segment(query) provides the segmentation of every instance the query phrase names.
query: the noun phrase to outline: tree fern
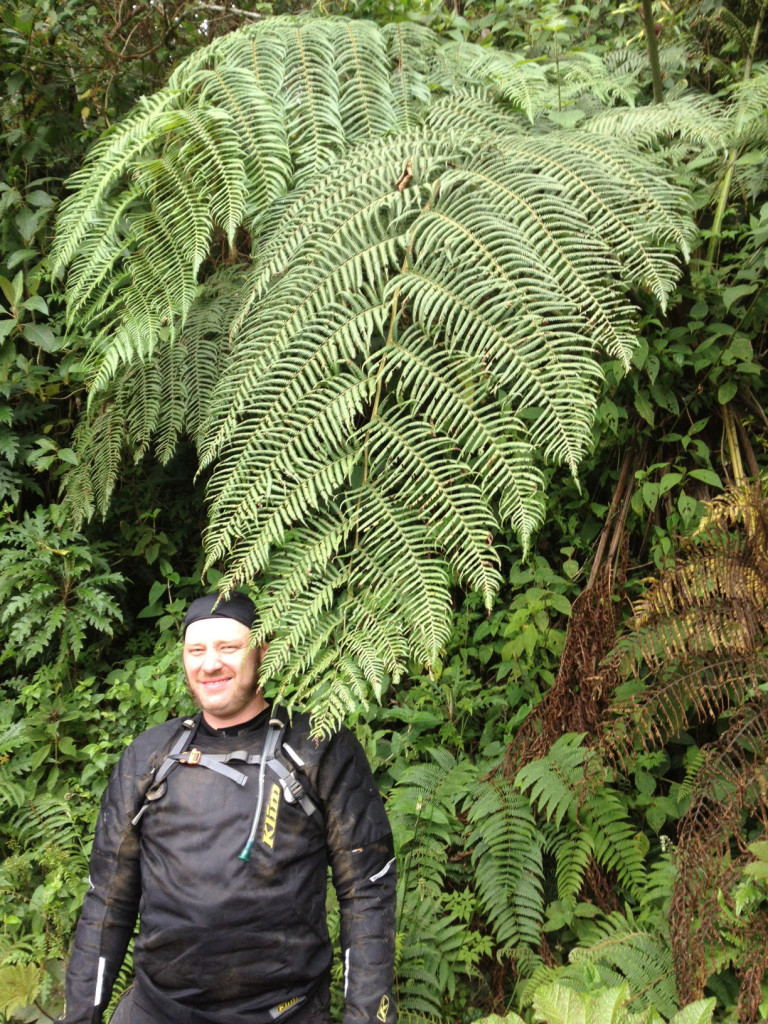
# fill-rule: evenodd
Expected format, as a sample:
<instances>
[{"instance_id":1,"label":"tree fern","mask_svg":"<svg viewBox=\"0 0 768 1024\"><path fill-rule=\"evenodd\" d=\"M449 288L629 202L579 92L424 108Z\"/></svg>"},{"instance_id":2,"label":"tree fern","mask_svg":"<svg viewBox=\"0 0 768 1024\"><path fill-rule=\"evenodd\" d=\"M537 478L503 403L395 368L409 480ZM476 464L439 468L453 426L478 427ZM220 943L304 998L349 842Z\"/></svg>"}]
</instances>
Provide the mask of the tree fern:
<instances>
[{"instance_id":1,"label":"tree fern","mask_svg":"<svg viewBox=\"0 0 768 1024\"><path fill-rule=\"evenodd\" d=\"M454 580L480 592L489 608L500 583L493 537L509 523L525 545L544 515L542 460L564 463L574 474L590 440L603 351L628 365L636 341L628 289L648 289L664 305L693 236L685 195L668 181L662 160L629 141L587 132L525 132L553 91L539 66L487 49L445 43L421 27L326 19L271 19L215 41L176 69L167 88L143 103L95 147L62 210L53 261L66 279L70 321L95 329L89 416L78 430L80 463L70 477L70 506L82 515L106 508L126 441L139 455L151 444L167 459L183 431L194 435L204 467L212 466L207 564L223 568L222 589L259 579L259 638L274 637L263 677L314 701L323 724L399 675L409 656L431 665L446 641ZM595 94L612 100L626 85L610 91L607 76Z\"/></svg>"},{"instance_id":2,"label":"tree fern","mask_svg":"<svg viewBox=\"0 0 768 1024\"><path fill-rule=\"evenodd\" d=\"M767 621L766 558L768 518L760 487L736 489L711 503L696 535L685 543L677 564L654 580L637 604L631 626L611 656L622 675L647 679L646 686L633 696L614 703L606 729L606 741L621 752L628 752L636 740L650 748L687 729L690 722L716 718L724 709L741 704L754 693L765 673L766 657L764 638Z\"/></svg>"}]
</instances>

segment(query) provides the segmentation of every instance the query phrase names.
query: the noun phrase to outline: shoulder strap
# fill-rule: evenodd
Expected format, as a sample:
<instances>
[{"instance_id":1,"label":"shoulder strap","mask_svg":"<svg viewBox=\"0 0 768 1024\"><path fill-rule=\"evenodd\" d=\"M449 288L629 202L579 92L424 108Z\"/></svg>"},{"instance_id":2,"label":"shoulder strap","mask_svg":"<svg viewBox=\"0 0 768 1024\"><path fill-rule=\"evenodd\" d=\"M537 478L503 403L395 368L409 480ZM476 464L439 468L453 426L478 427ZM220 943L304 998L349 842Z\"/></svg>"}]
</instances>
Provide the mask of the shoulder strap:
<instances>
[{"instance_id":1,"label":"shoulder strap","mask_svg":"<svg viewBox=\"0 0 768 1024\"><path fill-rule=\"evenodd\" d=\"M284 727L283 723L278 718L271 718L267 727L259 773L257 804L251 827L245 846L238 856L240 860L246 862L250 860L251 851L254 843L262 811L264 796L265 774L267 765L274 759L274 754Z\"/></svg>"},{"instance_id":2,"label":"shoulder strap","mask_svg":"<svg viewBox=\"0 0 768 1024\"><path fill-rule=\"evenodd\" d=\"M153 781L147 792L143 804L131 822L133 826L137 825L149 804L163 795L164 791L164 780L170 772L178 763L179 756L184 748L193 740L203 715L199 714L192 718L183 719L182 729L172 746L168 750L160 767L156 773Z\"/></svg>"},{"instance_id":3,"label":"shoulder strap","mask_svg":"<svg viewBox=\"0 0 768 1024\"><path fill-rule=\"evenodd\" d=\"M312 787L311 782L305 770L305 762L289 744L283 742L283 736L287 724L277 717L271 721L281 723L274 755L267 765L277 776L287 803L297 803L308 816L316 814L323 818L319 799Z\"/></svg>"}]
</instances>

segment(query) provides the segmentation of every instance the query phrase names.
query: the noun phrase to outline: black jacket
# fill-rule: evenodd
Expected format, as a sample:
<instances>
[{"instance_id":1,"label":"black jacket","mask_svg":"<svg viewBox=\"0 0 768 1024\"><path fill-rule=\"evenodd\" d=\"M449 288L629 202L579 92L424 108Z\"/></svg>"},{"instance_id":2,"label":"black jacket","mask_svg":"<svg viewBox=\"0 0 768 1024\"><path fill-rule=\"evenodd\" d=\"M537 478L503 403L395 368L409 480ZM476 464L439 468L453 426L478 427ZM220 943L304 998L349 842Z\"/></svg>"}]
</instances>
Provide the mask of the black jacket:
<instances>
[{"instance_id":1,"label":"black jacket","mask_svg":"<svg viewBox=\"0 0 768 1024\"><path fill-rule=\"evenodd\" d=\"M341 942L345 960L345 1024L394 1024L396 1013L391 991L394 955L395 868L391 834L383 805L361 746L347 729L319 742L308 739L308 717L296 714L283 735L283 746L299 755L307 793L315 799L321 813L307 814L298 803L287 802L276 771L266 769L263 808L249 862L240 859L256 810L259 766L231 762L248 779L243 786L201 765L177 765L167 775L164 795L146 804L144 799L168 753L184 730L179 719L143 732L128 748L112 774L103 799L90 864L90 880L67 974L65 1024L100 1024L139 913L141 923L134 950L136 998L169 1024L261 1024L285 1017L327 979L332 956L325 911L327 868L330 864L341 913ZM246 746L249 754L260 753L267 727L247 737L194 734L194 746L204 753L230 753ZM139 823L130 823L145 804Z\"/></svg>"}]
</instances>

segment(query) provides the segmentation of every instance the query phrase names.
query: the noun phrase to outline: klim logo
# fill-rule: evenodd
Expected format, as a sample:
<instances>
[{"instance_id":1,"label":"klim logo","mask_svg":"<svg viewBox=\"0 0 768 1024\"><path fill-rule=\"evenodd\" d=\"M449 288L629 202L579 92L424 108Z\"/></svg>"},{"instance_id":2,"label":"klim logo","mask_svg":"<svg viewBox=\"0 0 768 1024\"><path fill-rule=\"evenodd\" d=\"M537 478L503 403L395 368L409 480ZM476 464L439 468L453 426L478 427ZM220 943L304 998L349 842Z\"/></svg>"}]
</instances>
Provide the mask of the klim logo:
<instances>
[{"instance_id":1,"label":"klim logo","mask_svg":"<svg viewBox=\"0 0 768 1024\"><path fill-rule=\"evenodd\" d=\"M388 996L384 995L381 1000L379 1006L376 1016L378 1020L384 1024L386 1024L390 1003Z\"/></svg>"},{"instance_id":2,"label":"klim logo","mask_svg":"<svg viewBox=\"0 0 768 1024\"><path fill-rule=\"evenodd\" d=\"M281 793L280 786L276 783L271 787L269 802L266 811L262 839L262 843L273 849L274 838Z\"/></svg>"},{"instance_id":3,"label":"klim logo","mask_svg":"<svg viewBox=\"0 0 768 1024\"><path fill-rule=\"evenodd\" d=\"M298 1003L303 1002L303 997L295 997L280 1004L272 1011L269 1011L275 1016L280 1015Z\"/></svg>"}]
</instances>

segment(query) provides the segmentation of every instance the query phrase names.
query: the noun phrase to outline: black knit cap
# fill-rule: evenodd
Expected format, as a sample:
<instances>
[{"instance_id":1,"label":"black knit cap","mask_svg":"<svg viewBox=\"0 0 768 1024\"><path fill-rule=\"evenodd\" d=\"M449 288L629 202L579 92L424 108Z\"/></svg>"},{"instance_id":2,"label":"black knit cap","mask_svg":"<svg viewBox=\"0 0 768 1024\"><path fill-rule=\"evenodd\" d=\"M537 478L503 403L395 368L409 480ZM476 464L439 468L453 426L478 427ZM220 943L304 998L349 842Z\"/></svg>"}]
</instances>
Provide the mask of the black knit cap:
<instances>
[{"instance_id":1,"label":"black knit cap","mask_svg":"<svg viewBox=\"0 0 768 1024\"><path fill-rule=\"evenodd\" d=\"M204 619L220 617L234 619L251 629L255 618L255 608L252 602L246 595L235 592L225 599L216 593L204 596L194 600L190 605L184 619L184 634L191 623Z\"/></svg>"}]
</instances>

